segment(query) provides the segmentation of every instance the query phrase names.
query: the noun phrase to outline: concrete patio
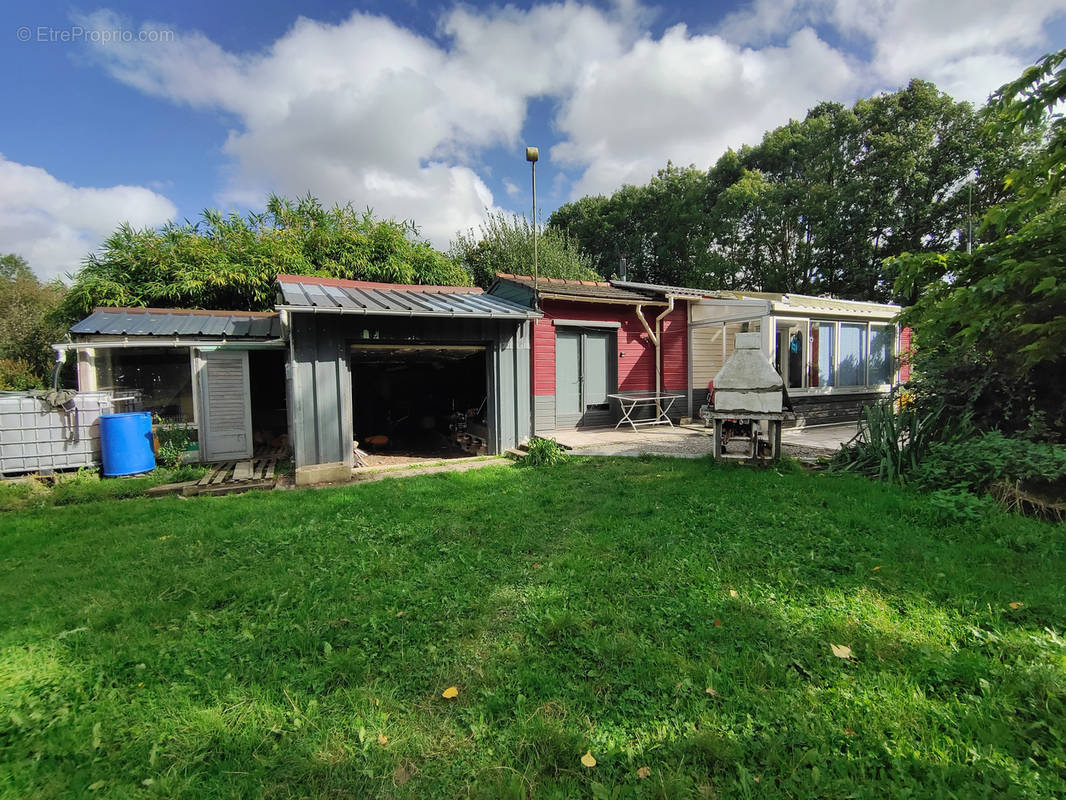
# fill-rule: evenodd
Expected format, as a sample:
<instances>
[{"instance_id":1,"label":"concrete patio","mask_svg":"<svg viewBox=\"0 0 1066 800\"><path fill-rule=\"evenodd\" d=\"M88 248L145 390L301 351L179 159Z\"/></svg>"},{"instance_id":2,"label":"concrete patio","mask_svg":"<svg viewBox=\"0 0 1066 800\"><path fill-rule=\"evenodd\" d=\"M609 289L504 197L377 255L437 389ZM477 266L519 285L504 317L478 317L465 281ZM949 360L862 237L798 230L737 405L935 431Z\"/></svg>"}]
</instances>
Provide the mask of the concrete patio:
<instances>
[{"instance_id":1,"label":"concrete patio","mask_svg":"<svg viewBox=\"0 0 1066 800\"><path fill-rule=\"evenodd\" d=\"M660 426L639 428L635 431L629 427L559 431L554 438L560 443L581 455L622 456L633 457L646 454L671 456L685 458L698 458L713 453L713 436L711 430L699 423L681 426ZM830 455L855 435L857 428L855 423L788 429L782 432L782 447L785 452L797 458L810 459Z\"/></svg>"}]
</instances>

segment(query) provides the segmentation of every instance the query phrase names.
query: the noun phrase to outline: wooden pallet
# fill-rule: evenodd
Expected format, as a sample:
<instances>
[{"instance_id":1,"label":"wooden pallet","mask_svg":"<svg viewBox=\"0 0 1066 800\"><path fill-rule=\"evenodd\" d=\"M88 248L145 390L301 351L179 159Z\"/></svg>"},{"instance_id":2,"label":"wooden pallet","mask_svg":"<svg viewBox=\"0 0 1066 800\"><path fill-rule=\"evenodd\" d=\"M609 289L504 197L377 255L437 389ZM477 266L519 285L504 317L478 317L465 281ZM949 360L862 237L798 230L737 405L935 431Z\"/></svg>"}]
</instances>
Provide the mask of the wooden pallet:
<instances>
[{"instance_id":1,"label":"wooden pallet","mask_svg":"<svg viewBox=\"0 0 1066 800\"><path fill-rule=\"evenodd\" d=\"M276 482L275 477L277 458L264 457L237 461L223 462L213 465L201 479L182 488L182 494L186 496L204 494L214 495L243 492L251 489L272 488Z\"/></svg>"}]
</instances>

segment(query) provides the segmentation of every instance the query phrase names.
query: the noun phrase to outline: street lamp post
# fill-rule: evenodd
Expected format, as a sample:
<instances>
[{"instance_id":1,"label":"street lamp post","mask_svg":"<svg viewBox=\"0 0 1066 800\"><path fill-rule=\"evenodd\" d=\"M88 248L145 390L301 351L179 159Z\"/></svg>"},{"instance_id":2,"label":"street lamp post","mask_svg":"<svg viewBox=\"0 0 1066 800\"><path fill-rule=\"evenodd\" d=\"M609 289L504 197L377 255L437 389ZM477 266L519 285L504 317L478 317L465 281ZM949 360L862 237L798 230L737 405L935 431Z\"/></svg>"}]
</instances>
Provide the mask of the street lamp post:
<instances>
[{"instance_id":1,"label":"street lamp post","mask_svg":"<svg viewBox=\"0 0 1066 800\"><path fill-rule=\"evenodd\" d=\"M536 193L535 165L539 158L539 152L537 147L527 146L526 151L526 160L531 163L532 187L533 240L534 258L534 288L535 292L539 289L539 277L537 243L537 226Z\"/></svg>"}]
</instances>

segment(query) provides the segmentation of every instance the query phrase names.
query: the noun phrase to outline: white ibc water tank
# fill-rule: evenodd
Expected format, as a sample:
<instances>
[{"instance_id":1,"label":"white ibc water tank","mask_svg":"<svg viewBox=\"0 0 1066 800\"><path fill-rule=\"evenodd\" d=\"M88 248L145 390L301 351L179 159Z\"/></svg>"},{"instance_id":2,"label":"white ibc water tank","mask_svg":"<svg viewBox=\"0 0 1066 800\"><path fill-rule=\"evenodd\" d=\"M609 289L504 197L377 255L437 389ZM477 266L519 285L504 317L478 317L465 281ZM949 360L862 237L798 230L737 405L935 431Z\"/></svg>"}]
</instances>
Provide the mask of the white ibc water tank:
<instances>
[{"instance_id":1,"label":"white ibc water tank","mask_svg":"<svg viewBox=\"0 0 1066 800\"><path fill-rule=\"evenodd\" d=\"M111 409L112 391L78 393L64 408L56 408L44 399L44 391L28 392L0 392L0 474L5 475L51 471L98 465L100 461L99 428L98 420L101 413Z\"/></svg>"}]
</instances>

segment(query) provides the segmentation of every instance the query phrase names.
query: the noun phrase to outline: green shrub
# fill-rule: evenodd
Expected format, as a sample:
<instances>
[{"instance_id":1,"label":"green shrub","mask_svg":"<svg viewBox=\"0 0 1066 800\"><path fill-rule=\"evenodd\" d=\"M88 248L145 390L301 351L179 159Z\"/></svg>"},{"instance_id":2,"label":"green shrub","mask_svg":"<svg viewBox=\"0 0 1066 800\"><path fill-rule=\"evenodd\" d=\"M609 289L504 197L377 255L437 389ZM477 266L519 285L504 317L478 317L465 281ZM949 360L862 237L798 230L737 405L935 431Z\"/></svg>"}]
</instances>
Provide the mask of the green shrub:
<instances>
[{"instance_id":1,"label":"green shrub","mask_svg":"<svg viewBox=\"0 0 1066 800\"><path fill-rule=\"evenodd\" d=\"M522 459L522 464L529 466L553 465L565 462L568 458L566 451L556 440L539 437L532 437L528 443L528 455Z\"/></svg>"},{"instance_id":2,"label":"green shrub","mask_svg":"<svg viewBox=\"0 0 1066 800\"><path fill-rule=\"evenodd\" d=\"M191 426L173 423L166 425L164 420L157 418L154 433L158 447L158 459L161 464L171 469L177 469L182 466L182 458L188 446L194 439Z\"/></svg>"},{"instance_id":3,"label":"green shrub","mask_svg":"<svg viewBox=\"0 0 1066 800\"><path fill-rule=\"evenodd\" d=\"M947 523L978 522L986 516L996 505L989 497L980 497L963 489L941 489L930 493L929 502L935 521Z\"/></svg>"},{"instance_id":4,"label":"green shrub","mask_svg":"<svg viewBox=\"0 0 1066 800\"><path fill-rule=\"evenodd\" d=\"M1066 478L1066 446L1033 442L1025 439L1009 438L997 430L982 434L948 441L933 442L929 445L928 452L914 471L913 478L918 487L931 490L960 489L983 495L997 480L1030 485L1050 485Z\"/></svg>"},{"instance_id":5,"label":"green shrub","mask_svg":"<svg viewBox=\"0 0 1066 800\"><path fill-rule=\"evenodd\" d=\"M837 471L856 472L865 476L896 483L903 483L908 475L915 470L936 434L943 410L924 411L911 407L897 409L893 401L887 400L864 408L857 435L853 441L841 448L831 462L831 468Z\"/></svg>"}]
</instances>

